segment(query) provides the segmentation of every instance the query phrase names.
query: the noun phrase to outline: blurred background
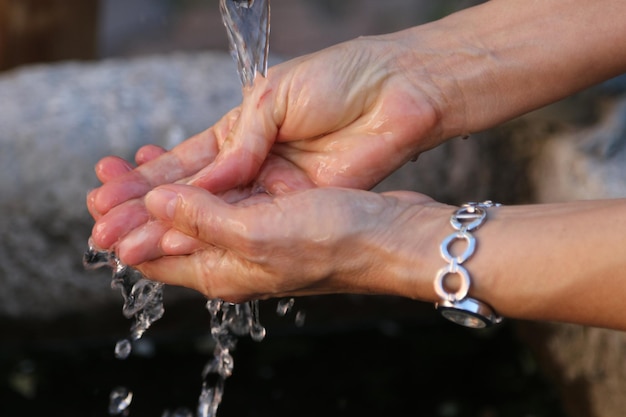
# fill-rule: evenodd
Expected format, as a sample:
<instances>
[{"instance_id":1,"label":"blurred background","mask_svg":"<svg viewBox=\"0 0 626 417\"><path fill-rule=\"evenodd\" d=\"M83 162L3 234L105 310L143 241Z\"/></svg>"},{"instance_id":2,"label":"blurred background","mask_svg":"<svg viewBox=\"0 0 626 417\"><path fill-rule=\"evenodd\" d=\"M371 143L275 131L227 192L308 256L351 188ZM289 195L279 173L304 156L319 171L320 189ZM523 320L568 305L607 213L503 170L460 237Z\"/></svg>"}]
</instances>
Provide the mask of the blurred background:
<instances>
[{"instance_id":1,"label":"blurred background","mask_svg":"<svg viewBox=\"0 0 626 417\"><path fill-rule=\"evenodd\" d=\"M84 191L97 185L91 169L95 161L111 152L130 158L137 147L148 141L171 144L203 128L239 100L235 66L227 55L227 38L219 15L218 0L0 0L0 169L4 169L0 188L0 417L60 416L108 416L108 395L117 384L129 387L136 393L130 416L160 416L181 406L193 410L200 390L200 372L212 353L203 298L188 291L167 288L165 317L151 328L128 361L114 359L114 343L128 334L129 322L121 316L121 298L109 291L107 270L93 275L83 272L80 257L92 223L84 207ZM297 299L295 311L306 312L305 326L295 326L294 317L278 318L273 300L261 303L261 319L269 334L261 344L242 339L235 354L235 374L227 383L220 416L353 416L512 417L610 417L619 415L593 412L607 404L619 411L614 362L602 361L605 346L616 352L619 338L592 330L567 327L564 331L512 321L493 331L471 333L441 320L429 305L385 297L332 296ZM569 163L535 165L550 148L539 143L561 144L561 132L582 132L601 118L595 109L600 101L606 110L625 89L618 83L512 122L495 131L474 135L482 141L453 142L430 153L382 187L417 189L452 203L489 197L509 204L570 198L575 194L555 194L568 181ZM357 36L392 32L441 17L480 1L444 0L272 0L271 54L276 61L310 52ZM571 190L594 190L588 196L615 195L602 179L588 185L573 184ZM555 146L553 153L572 156Z\"/></svg>"},{"instance_id":2,"label":"blurred background","mask_svg":"<svg viewBox=\"0 0 626 417\"><path fill-rule=\"evenodd\" d=\"M219 15L218 0L0 0L0 70L26 64L74 59L85 59L89 60L146 54L209 49L224 50L227 46L227 40ZM398 30L439 17L477 2L468 0L425 1L421 0L387 0L383 2L375 0L273 0L271 51L282 56L292 56L313 51L363 34L378 34Z\"/></svg>"}]
</instances>

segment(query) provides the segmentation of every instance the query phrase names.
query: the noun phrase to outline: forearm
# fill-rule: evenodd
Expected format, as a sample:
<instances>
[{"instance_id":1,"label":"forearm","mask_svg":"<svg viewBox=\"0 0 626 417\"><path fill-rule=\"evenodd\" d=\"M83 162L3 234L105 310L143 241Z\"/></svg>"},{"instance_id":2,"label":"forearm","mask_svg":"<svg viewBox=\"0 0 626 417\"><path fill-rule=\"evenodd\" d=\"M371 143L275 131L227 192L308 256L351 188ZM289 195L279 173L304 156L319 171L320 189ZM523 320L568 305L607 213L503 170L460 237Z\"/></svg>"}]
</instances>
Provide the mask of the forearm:
<instances>
[{"instance_id":1,"label":"forearm","mask_svg":"<svg viewBox=\"0 0 626 417\"><path fill-rule=\"evenodd\" d=\"M502 207L489 209L487 222L474 233L477 240L476 252L464 265L472 277L470 296L488 303L504 316L521 319L569 322L622 329L626 329L623 301L626 292L626 199L590 201L543 205ZM445 216L439 209L427 210L420 208L413 219L414 227L412 234L408 225L403 226L400 240L406 249L398 251L398 258L407 262L406 267L398 268L395 282L407 296L435 301L437 297L432 286L436 272L446 264L439 253L439 245L453 230L449 223L450 210ZM421 229L425 234L414 232Z\"/></svg>"},{"instance_id":2,"label":"forearm","mask_svg":"<svg viewBox=\"0 0 626 417\"><path fill-rule=\"evenodd\" d=\"M536 206L504 207L493 212L489 221L491 228L486 225L479 238L482 248L469 268L475 268L476 297L488 300L504 315L529 319L562 321L626 329L626 317L623 313L623 298L626 294L626 199L566 203Z\"/></svg>"},{"instance_id":3,"label":"forearm","mask_svg":"<svg viewBox=\"0 0 626 417\"><path fill-rule=\"evenodd\" d=\"M557 100L626 71L626 25L622 24L626 12L626 2L619 0L551 0L539 1L517 0L492 0L482 5L467 9L430 24L414 28L396 35L405 42L413 52L402 65L410 68L416 79L431 78L434 88L430 93L441 118L441 139L480 131Z\"/></svg>"}]
</instances>

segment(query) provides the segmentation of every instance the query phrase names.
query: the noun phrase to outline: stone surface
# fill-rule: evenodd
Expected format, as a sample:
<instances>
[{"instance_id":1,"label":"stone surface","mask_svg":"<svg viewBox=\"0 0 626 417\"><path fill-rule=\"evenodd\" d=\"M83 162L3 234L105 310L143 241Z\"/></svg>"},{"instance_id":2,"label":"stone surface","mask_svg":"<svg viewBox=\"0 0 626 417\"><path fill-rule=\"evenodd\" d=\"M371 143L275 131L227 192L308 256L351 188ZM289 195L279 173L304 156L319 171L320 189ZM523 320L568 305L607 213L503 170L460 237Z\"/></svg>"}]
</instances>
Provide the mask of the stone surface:
<instances>
[{"instance_id":1,"label":"stone surface","mask_svg":"<svg viewBox=\"0 0 626 417\"><path fill-rule=\"evenodd\" d=\"M122 61L111 60L95 64L66 63L57 65L32 67L5 73L0 78L0 235L0 316L28 316L48 318L61 314L89 309L118 298L108 288L108 272L84 272L81 261L92 223L85 207L85 197L88 190L98 185L92 168L96 161L110 153L130 159L141 144L155 143L168 147L209 126L240 100L240 89L230 56L222 52L161 56Z\"/></svg>"},{"instance_id":2,"label":"stone surface","mask_svg":"<svg viewBox=\"0 0 626 417\"><path fill-rule=\"evenodd\" d=\"M537 202L549 202L626 197L626 98L622 97L604 105L604 110L597 123L574 132L563 132L555 135L548 140L541 154L533 164L532 173Z\"/></svg>"}]
</instances>

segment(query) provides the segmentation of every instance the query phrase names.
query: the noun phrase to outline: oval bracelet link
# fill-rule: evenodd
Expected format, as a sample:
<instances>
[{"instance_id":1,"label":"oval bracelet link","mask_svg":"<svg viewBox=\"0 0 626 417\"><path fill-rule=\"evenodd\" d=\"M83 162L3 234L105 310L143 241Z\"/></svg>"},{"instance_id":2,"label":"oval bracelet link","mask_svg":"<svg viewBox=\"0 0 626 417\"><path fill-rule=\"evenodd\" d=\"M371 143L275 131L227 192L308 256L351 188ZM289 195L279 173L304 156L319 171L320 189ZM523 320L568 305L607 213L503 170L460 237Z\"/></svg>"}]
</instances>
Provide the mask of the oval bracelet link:
<instances>
[{"instance_id":1,"label":"oval bracelet link","mask_svg":"<svg viewBox=\"0 0 626 417\"><path fill-rule=\"evenodd\" d=\"M474 252L476 247L476 238L466 230L460 230L453 233L446 237L440 246L440 251L443 258L446 262L450 263L454 261L458 264L461 264L470 258ZM464 240L467 244L465 251L461 254L457 256L453 256L450 252L450 248L456 240Z\"/></svg>"},{"instance_id":2,"label":"oval bracelet link","mask_svg":"<svg viewBox=\"0 0 626 417\"><path fill-rule=\"evenodd\" d=\"M452 263L439 270L435 279L435 290L440 298L452 303L463 300L467 297L471 283L468 271L462 266L456 263ZM448 292L445 288L444 282L446 277L453 274L458 275L461 279L459 287L457 291L453 293Z\"/></svg>"},{"instance_id":3,"label":"oval bracelet link","mask_svg":"<svg viewBox=\"0 0 626 417\"><path fill-rule=\"evenodd\" d=\"M488 208L501 205L490 201L479 203L471 202L463 205L452 214L450 222L455 231L446 237L440 245L440 253L447 265L443 267L437 272L434 282L434 288L441 301L435 305L444 317L456 323L467 327L476 328L488 327L501 322L502 318L488 305L481 301L468 297L471 281L470 274L462 264L468 260L474 253L477 245L475 236L471 232L477 230L486 220ZM448 275L459 275L460 281L458 289L453 292L447 290L445 282ZM451 253L452 245L459 240L464 240L467 246L460 255L455 256Z\"/></svg>"}]
</instances>

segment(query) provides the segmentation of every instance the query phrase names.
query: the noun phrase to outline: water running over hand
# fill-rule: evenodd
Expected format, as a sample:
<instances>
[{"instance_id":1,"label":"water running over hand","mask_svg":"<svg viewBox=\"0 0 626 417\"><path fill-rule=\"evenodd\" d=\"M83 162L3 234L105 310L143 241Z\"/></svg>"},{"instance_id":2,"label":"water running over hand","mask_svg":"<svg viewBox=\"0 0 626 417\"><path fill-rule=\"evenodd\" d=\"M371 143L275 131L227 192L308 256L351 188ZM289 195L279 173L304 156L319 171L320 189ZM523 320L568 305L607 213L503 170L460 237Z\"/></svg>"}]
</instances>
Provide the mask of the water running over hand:
<instances>
[{"instance_id":1,"label":"water running over hand","mask_svg":"<svg viewBox=\"0 0 626 417\"><path fill-rule=\"evenodd\" d=\"M270 24L270 0L220 0L220 9L223 22L229 38L231 54L236 63L241 82L244 87L252 87L257 71L266 77L268 65Z\"/></svg>"},{"instance_id":2,"label":"water running over hand","mask_svg":"<svg viewBox=\"0 0 626 417\"><path fill-rule=\"evenodd\" d=\"M209 300L206 305L211 317L211 334L216 342L213 359L207 363L203 371L203 382L197 408L197 417L214 417L221 402L225 380L232 374L234 363L231 353L236 345L237 337L249 334L254 341L261 341L265 336L265 328L260 324L258 301L239 304L231 304L218 300ZM123 313L126 318L132 319L130 338L120 340L115 347L115 356L119 359L125 359L131 354L133 341L139 340L147 329L164 315L163 298L163 285L146 279L140 272L122 263L113 252L101 250L95 247L90 239L88 248L83 258L84 267L90 270L108 266L113 271L111 285L113 289L120 289L124 301ZM268 64L270 19L270 0L220 0L220 9L229 40L231 53L237 64L238 73L243 87L251 87L258 71L266 77ZM110 395L109 415L128 415L133 396L132 392L122 386L113 390ZM178 409L172 413L166 410L163 416L192 417L192 413L186 409Z\"/></svg>"}]
</instances>

